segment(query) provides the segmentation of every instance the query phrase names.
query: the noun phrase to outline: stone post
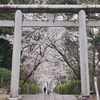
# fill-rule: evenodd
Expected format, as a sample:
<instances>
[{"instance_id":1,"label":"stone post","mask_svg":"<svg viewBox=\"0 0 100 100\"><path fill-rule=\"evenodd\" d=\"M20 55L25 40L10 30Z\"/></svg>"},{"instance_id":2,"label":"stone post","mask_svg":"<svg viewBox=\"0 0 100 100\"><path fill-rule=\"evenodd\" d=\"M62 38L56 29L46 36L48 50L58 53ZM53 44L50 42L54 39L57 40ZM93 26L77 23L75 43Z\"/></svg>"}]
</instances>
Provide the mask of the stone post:
<instances>
[{"instance_id":1,"label":"stone post","mask_svg":"<svg viewBox=\"0 0 100 100\"><path fill-rule=\"evenodd\" d=\"M12 64L12 68L11 83L11 94L9 100L19 100L20 99L18 93L19 85L19 81L20 67L20 59L21 47L21 43L22 29L22 12L19 10L17 10L15 14L15 23L14 36L13 51Z\"/></svg>"},{"instance_id":2,"label":"stone post","mask_svg":"<svg viewBox=\"0 0 100 100\"><path fill-rule=\"evenodd\" d=\"M81 100L90 100L90 90L89 79L89 75L88 60L88 52L87 48L88 50L87 45L87 40L86 25L86 17L84 9L83 11L82 9L79 13L79 39L80 53L80 65L81 69L80 67L81 71L81 86L82 96Z\"/></svg>"}]
</instances>

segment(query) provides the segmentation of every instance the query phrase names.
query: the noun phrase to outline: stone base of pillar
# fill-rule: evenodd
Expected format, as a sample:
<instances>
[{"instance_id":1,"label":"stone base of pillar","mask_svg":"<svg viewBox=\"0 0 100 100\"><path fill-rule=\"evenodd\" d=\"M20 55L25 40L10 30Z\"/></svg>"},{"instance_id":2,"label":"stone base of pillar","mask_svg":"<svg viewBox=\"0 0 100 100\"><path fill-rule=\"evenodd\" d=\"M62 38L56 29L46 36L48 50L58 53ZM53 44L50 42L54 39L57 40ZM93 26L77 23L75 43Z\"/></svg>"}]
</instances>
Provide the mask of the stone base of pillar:
<instances>
[{"instance_id":1,"label":"stone base of pillar","mask_svg":"<svg viewBox=\"0 0 100 100\"><path fill-rule=\"evenodd\" d=\"M5 100L22 100L22 97L19 96L18 98L13 98L9 97Z\"/></svg>"},{"instance_id":2,"label":"stone base of pillar","mask_svg":"<svg viewBox=\"0 0 100 100\"><path fill-rule=\"evenodd\" d=\"M94 99L90 96L85 96L87 97L80 96L78 100L92 100Z\"/></svg>"}]
</instances>

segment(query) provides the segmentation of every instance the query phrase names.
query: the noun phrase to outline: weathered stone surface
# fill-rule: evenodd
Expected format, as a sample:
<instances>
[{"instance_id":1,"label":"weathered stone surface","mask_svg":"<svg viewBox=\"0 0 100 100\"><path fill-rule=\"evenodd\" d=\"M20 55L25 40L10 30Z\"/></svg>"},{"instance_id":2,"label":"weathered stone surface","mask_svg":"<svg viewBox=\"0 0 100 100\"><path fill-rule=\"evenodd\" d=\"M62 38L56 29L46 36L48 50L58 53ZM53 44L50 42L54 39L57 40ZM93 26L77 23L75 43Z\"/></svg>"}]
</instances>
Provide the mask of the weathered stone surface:
<instances>
[{"instance_id":1,"label":"weathered stone surface","mask_svg":"<svg viewBox=\"0 0 100 100\"><path fill-rule=\"evenodd\" d=\"M21 42L22 30L22 26L21 28L22 24L22 13L19 9L17 12L16 10L15 19L15 23L14 38L14 42L13 51L12 64L12 68L11 83L11 97L13 98L17 98L18 96L19 81L19 75L20 71L19 73L20 69L20 58L21 46Z\"/></svg>"},{"instance_id":2,"label":"weathered stone surface","mask_svg":"<svg viewBox=\"0 0 100 100\"><path fill-rule=\"evenodd\" d=\"M83 10L87 12L88 13L100 13L100 5L86 5L82 4L84 5L0 5L0 12L14 13L16 10L20 10L24 13L77 13L81 10Z\"/></svg>"},{"instance_id":3,"label":"weathered stone surface","mask_svg":"<svg viewBox=\"0 0 100 100\"><path fill-rule=\"evenodd\" d=\"M80 67L81 71L81 86L82 90L81 88L82 92L82 96L90 96L90 92L89 87L90 89L89 82L89 75L88 60L88 56L87 52L88 54L87 47L87 41L86 26L86 17L84 9L83 11L82 9L79 13L79 40L80 54L80 65L81 69Z\"/></svg>"}]
</instances>

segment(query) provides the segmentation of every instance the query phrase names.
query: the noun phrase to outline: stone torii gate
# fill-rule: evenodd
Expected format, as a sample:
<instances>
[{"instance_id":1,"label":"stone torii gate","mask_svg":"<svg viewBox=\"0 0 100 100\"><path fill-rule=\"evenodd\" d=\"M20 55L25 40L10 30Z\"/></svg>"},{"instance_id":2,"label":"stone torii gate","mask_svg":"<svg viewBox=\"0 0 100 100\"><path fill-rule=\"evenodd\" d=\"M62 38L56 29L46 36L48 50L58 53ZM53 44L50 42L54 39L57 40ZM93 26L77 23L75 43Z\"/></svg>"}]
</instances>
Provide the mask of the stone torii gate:
<instances>
[{"instance_id":1,"label":"stone torii gate","mask_svg":"<svg viewBox=\"0 0 100 100\"><path fill-rule=\"evenodd\" d=\"M86 21L86 17L85 12L88 13L100 13L100 5L64 5L0 5L0 12L4 12L11 13L17 12L15 14L15 21L11 21L7 20L4 21L0 20L0 26L14 27L14 41L13 50L12 67L11 84L11 94L9 100L20 100L19 94L18 93L19 83L19 79L20 61L20 57L21 45L22 27L24 27L31 26L29 27L36 26L42 26L63 27L65 26L70 27L75 26L79 27L79 41L80 51L80 55L81 77L81 84L82 96L81 100L91 100L90 93L89 75L88 62L87 45L87 41L86 26L91 27L96 26L100 26L100 21ZM52 21L51 18L46 21L22 21L22 12L25 13L51 13L50 15L52 15L52 13L77 13L79 14L79 20L77 21L54 21L54 18L51 16L52 17Z\"/></svg>"}]
</instances>

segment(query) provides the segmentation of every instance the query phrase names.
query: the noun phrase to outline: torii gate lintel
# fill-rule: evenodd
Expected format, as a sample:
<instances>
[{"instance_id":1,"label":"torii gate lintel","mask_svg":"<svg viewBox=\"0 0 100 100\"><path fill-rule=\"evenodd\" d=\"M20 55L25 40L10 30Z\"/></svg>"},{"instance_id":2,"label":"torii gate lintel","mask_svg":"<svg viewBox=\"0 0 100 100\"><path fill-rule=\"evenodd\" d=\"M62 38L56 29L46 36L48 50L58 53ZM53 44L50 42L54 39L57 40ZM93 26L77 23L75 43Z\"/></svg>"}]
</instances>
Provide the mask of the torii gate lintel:
<instances>
[{"instance_id":1,"label":"torii gate lintel","mask_svg":"<svg viewBox=\"0 0 100 100\"><path fill-rule=\"evenodd\" d=\"M65 5L67 4L63 5L35 5L31 4L33 5L0 5L0 13L14 13L18 10L20 10L24 13L76 13L76 14L81 10L83 10L87 13L100 13L100 5L84 5L86 4L78 5Z\"/></svg>"}]
</instances>

